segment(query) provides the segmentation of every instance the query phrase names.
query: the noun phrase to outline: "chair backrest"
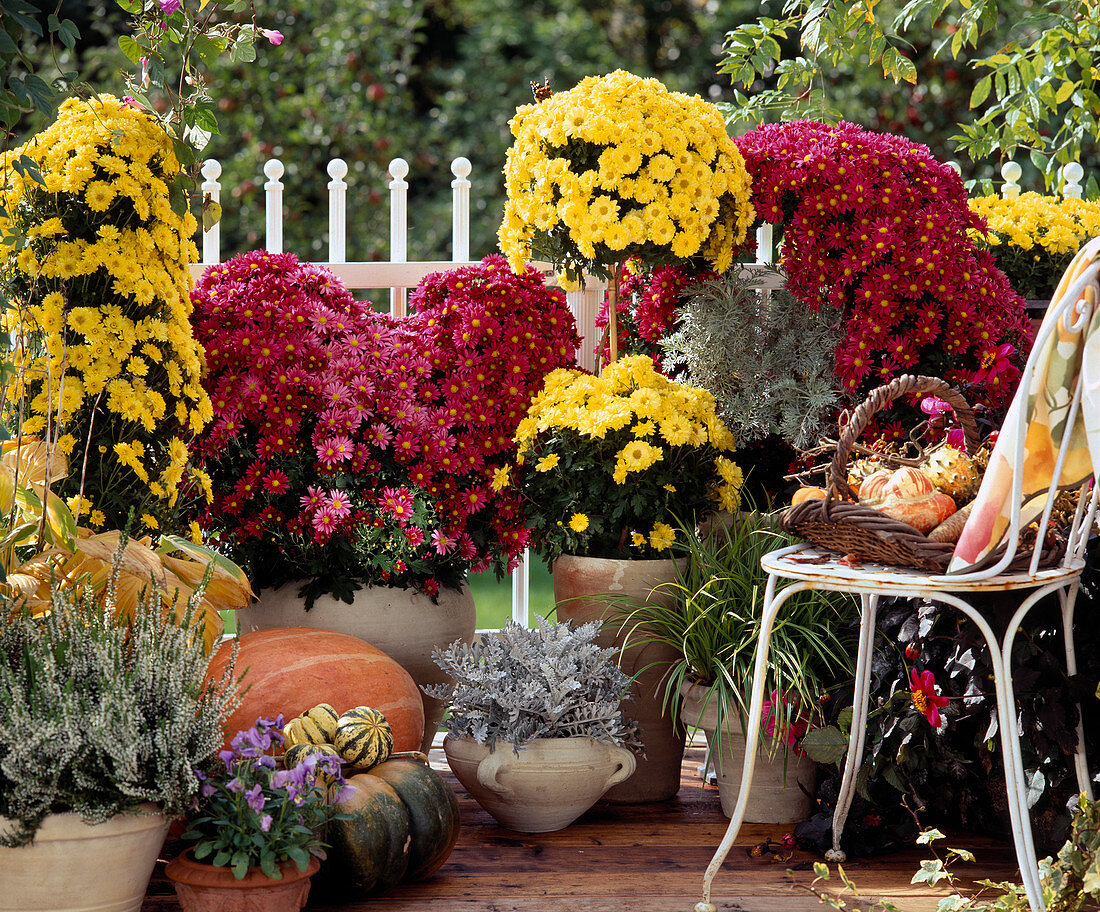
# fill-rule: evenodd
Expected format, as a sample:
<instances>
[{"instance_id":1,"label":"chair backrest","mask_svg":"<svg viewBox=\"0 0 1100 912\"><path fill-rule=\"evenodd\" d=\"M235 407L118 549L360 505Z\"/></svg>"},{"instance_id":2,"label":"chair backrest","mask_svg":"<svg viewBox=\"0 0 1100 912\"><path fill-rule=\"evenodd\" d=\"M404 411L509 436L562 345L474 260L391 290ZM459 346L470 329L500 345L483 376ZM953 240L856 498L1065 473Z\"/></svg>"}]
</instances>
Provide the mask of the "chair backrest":
<instances>
[{"instance_id":1,"label":"chair backrest","mask_svg":"<svg viewBox=\"0 0 1100 912\"><path fill-rule=\"evenodd\" d=\"M1051 474L1054 481L1046 491L1037 492L1024 504L1025 471L1015 471L1009 496L1011 511L1003 552L995 562L974 570L951 574L953 580L990 578L1004 572L1016 559L1023 529L1031 522L1038 522L1038 543L1045 541L1055 502L1064 487L1078 487L1081 492L1068 534L1067 550L1060 563L1064 569L1080 565L1097 512L1098 492L1084 431L1081 411L1086 375L1083 364L1086 353L1086 339L1100 300L1100 238L1087 246L1094 249L1092 260L1071 283L1062 282L1037 333L1014 398L1008 412L998 447L1004 447L1012 466L1023 467L1030 426L1028 416L1037 396L1043 399L1041 407L1063 431ZM1074 351L1078 366L1063 377L1068 383L1060 387L1051 382L1060 372L1050 370L1049 357L1052 348L1060 353ZM1039 567L1043 549L1035 547L1028 570L1033 576ZM1100 426L1100 415L1095 415L1095 424ZM1013 436L1006 441L1003 436L1006 431ZM1100 363L1094 369L1100 374ZM1092 446L1100 446L1100 438ZM1100 345L1099 337L1092 344Z\"/></svg>"}]
</instances>

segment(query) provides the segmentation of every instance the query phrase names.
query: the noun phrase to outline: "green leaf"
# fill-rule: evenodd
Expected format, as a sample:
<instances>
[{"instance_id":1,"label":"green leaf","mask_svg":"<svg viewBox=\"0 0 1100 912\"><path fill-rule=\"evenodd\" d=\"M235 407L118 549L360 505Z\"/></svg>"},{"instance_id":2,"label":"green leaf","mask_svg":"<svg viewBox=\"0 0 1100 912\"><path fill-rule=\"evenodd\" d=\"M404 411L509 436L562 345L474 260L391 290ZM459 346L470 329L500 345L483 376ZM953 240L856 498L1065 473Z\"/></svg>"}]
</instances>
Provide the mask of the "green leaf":
<instances>
[{"instance_id":1,"label":"green leaf","mask_svg":"<svg viewBox=\"0 0 1100 912\"><path fill-rule=\"evenodd\" d=\"M974 108L982 104L988 97L992 88L992 79L991 75L986 75L979 80L975 85L970 98L969 107Z\"/></svg>"},{"instance_id":2,"label":"green leaf","mask_svg":"<svg viewBox=\"0 0 1100 912\"><path fill-rule=\"evenodd\" d=\"M204 35L200 35L195 38L193 45L194 50L206 66L210 66L214 64L225 49L227 41L223 38L219 39Z\"/></svg>"},{"instance_id":3,"label":"green leaf","mask_svg":"<svg viewBox=\"0 0 1100 912\"><path fill-rule=\"evenodd\" d=\"M58 36L64 46L71 51L81 36L80 30L72 20L66 18L60 22L58 30Z\"/></svg>"},{"instance_id":4,"label":"green leaf","mask_svg":"<svg viewBox=\"0 0 1100 912\"><path fill-rule=\"evenodd\" d=\"M916 843L919 845L928 845L938 840L946 838L944 834L939 830L935 828L923 831L917 836Z\"/></svg>"},{"instance_id":5,"label":"green leaf","mask_svg":"<svg viewBox=\"0 0 1100 912\"><path fill-rule=\"evenodd\" d=\"M938 883L949 876L943 869L943 862L939 859L926 859L921 861L919 870L912 877L911 884L926 883L933 885Z\"/></svg>"},{"instance_id":6,"label":"green leaf","mask_svg":"<svg viewBox=\"0 0 1100 912\"><path fill-rule=\"evenodd\" d=\"M7 31L0 29L0 55L12 56L18 52L17 46Z\"/></svg>"},{"instance_id":7,"label":"green leaf","mask_svg":"<svg viewBox=\"0 0 1100 912\"><path fill-rule=\"evenodd\" d=\"M176 551L181 551L195 560L212 563L238 582L247 582L247 577L241 568L228 558L208 547L194 542L189 539L174 535L163 535L156 550L158 554L170 554Z\"/></svg>"},{"instance_id":8,"label":"green leaf","mask_svg":"<svg viewBox=\"0 0 1100 912\"><path fill-rule=\"evenodd\" d=\"M151 53L149 49L140 44L131 37L126 35L118 37L118 46L129 60L135 64L139 64L142 56L147 56Z\"/></svg>"},{"instance_id":9,"label":"green leaf","mask_svg":"<svg viewBox=\"0 0 1100 912\"><path fill-rule=\"evenodd\" d=\"M830 872L828 867L825 863L819 862L814 862L813 867L816 876L821 879L828 880L830 879Z\"/></svg>"},{"instance_id":10,"label":"green leaf","mask_svg":"<svg viewBox=\"0 0 1100 912\"><path fill-rule=\"evenodd\" d=\"M55 94L52 88L41 78L33 74L28 74L25 79L26 88L36 108L43 113L50 114L55 110Z\"/></svg>"},{"instance_id":11,"label":"green leaf","mask_svg":"<svg viewBox=\"0 0 1100 912\"><path fill-rule=\"evenodd\" d=\"M254 62L256 58L255 38L253 33L242 33L230 49L230 63L245 63Z\"/></svg>"},{"instance_id":12,"label":"green leaf","mask_svg":"<svg viewBox=\"0 0 1100 912\"><path fill-rule=\"evenodd\" d=\"M33 14L34 8L21 4L8 2L4 4L3 12L26 30L40 37L45 37L41 25Z\"/></svg>"},{"instance_id":13,"label":"green leaf","mask_svg":"<svg viewBox=\"0 0 1100 912\"><path fill-rule=\"evenodd\" d=\"M963 849L948 848L948 854L967 862L976 862L976 857L970 850Z\"/></svg>"},{"instance_id":14,"label":"green leaf","mask_svg":"<svg viewBox=\"0 0 1100 912\"><path fill-rule=\"evenodd\" d=\"M970 902L966 897L956 894L951 896L945 897L939 900L936 908L936 912L960 912L970 906Z\"/></svg>"},{"instance_id":15,"label":"green leaf","mask_svg":"<svg viewBox=\"0 0 1100 912\"><path fill-rule=\"evenodd\" d=\"M848 738L837 728L832 725L808 731L802 739L802 748L807 755L816 762L838 764L843 760L846 755L848 747Z\"/></svg>"}]
</instances>

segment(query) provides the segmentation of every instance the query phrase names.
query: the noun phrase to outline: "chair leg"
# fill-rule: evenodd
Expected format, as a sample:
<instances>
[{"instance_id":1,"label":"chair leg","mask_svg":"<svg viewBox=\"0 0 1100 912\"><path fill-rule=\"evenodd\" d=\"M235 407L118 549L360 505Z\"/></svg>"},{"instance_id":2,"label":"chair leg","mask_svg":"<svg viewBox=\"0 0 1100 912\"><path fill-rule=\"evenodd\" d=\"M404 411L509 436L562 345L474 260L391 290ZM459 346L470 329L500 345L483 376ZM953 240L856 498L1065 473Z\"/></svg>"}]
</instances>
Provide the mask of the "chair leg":
<instances>
[{"instance_id":1,"label":"chair leg","mask_svg":"<svg viewBox=\"0 0 1100 912\"><path fill-rule=\"evenodd\" d=\"M757 643L748 719L745 730L746 750L740 787L736 806L723 838L704 875L702 901L695 906L695 912L716 912L716 908L710 901L712 883L734 843L745 817L760 737L762 710L767 672L767 663L771 633L778 611L789 597L797 592L814 587L808 583L794 583L776 595L776 577L770 574L765 591L760 630Z\"/></svg>"},{"instance_id":2,"label":"chair leg","mask_svg":"<svg viewBox=\"0 0 1100 912\"><path fill-rule=\"evenodd\" d=\"M1077 674L1077 668L1073 632L1075 601L1079 590L1079 581L1073 584L1064 594L1060 593L1064 639L1065 643L1067 675L1071 677ZM1093 800L1093 790L1089 772L1084 734L1083 719L1079 718L1077 729L1077 750L1074 760L1079 789L1089 801Z\"/></svg>"},{"instance_id":3,"label":"chair leg","mask_svg":"<svg viewBox=\"0 0 1100 912\"><path fill-rule=\"evenodd\" d=\"M841 839L849 811L855 795L857 773L863 757L869 706L869 686L876 620L876 615L879 596L870 594L861 594L861 619L853 701L853 715L845 766L834 812L832 833L833 837L832 848L825 853L825 860L833 862L844 862L847 854L841 849Z\"/></svg>"},{"instance_id":4,"label":"chair leg","mask_svg":"<svg viewBox=\"0 0 1100 912\"><path fill-rule=\"evenodd\" d=\"M1016 720L1014 690L1010 673L1009 659L1016 630L1025 615L1038 600L1051 592L1054 588L1038 591L1029 596L1015 613L1009 624L1002 644L995 635L987 620L967 602L952 594L937 593L934 600L955 606L970 618L982 633L989 650L994 682L1008 804L1015 848L1021 877L1032 912L1045 912L1030 823Z\"/></svg>"}]
</instances>

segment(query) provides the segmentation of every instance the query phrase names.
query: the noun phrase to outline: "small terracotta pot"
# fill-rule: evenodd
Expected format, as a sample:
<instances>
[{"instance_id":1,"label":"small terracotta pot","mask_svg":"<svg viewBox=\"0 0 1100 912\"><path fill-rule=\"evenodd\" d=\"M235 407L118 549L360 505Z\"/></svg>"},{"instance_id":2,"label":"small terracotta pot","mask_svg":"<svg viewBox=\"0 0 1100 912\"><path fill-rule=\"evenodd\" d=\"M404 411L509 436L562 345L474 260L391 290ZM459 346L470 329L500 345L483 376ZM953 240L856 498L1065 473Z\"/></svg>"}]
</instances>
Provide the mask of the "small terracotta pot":
<instances>
[{"instance_id":1,"label":"small terracotta pot","mask_svg":"<svg viewBox=\"0 0 1100 912\"><path fill-rule=\"evenodd\" d=\"M232 869L196 862L191 856L192 849L188 850L168 863L165 874L174 884L183 912L299 912L305 904L310 890L310 879L320 866L317 858L312 856L305 872L300 871L295 863L287 862L280 866L281 880L271 879L257 867L250 869L242 879L235 878Z\"/></svg>"}]
</instances>

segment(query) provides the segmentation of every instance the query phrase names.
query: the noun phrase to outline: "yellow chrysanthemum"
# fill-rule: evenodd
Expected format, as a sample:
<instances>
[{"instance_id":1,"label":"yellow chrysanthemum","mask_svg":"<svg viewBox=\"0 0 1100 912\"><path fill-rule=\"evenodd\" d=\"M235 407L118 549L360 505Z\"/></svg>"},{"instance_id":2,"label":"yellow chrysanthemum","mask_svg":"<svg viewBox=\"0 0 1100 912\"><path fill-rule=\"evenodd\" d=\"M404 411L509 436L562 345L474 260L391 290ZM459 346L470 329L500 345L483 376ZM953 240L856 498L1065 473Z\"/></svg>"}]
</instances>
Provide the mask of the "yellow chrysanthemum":
<instances>
[{"instance_id":1,"label":"yellow chrysanthemum","mask_svg":"<svg viewBox=\"0 0 1100 912\"><path fill-rule=\"evenodd\" d=\"M676 533L674 529L666 523L660 522L656 522L649 536L649 544L654 550L661 551L669 549L675 541L676 537Z\"/></svg>"},{"instance_id":2,"label":"yellow chrysanthemum","mask_svg":"<svg viewBox=\"0 0 1100 912\"><path fill-rule=\"evenodd\" d=\"M570 518L568 524L571 529L575 532L584 532L589 526L589 519L586 514L578 512L573 514Z\"/></svg>"},{"instance_id":3,"label":"yellow chrysanthemum","mask_svg":"<svg viewBox=\"0 0 1100 912\"><path fill-rule=\"evenodd\" d=\"M536 471L543 473L551 471L558 465L560 458L558 454L549 454L539 459L536 465Z\"/></svg>"}]
</instances>

